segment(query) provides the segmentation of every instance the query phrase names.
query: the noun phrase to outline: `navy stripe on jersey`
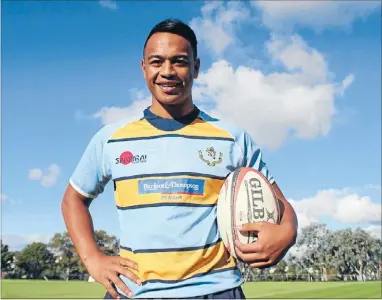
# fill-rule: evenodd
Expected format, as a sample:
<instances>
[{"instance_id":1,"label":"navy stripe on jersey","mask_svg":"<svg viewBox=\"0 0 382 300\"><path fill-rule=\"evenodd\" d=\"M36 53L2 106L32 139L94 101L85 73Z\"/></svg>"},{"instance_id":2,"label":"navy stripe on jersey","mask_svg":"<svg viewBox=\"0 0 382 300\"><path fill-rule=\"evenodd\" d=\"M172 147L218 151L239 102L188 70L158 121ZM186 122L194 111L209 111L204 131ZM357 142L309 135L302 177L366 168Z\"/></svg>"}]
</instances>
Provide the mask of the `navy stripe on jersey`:
<instances>
[{"instance_id":1,"label":"navy stripe on jersey","mask_svg":"<svg viewBox=\"0 0 382 300\"><path fill-rule=\"evenodd\" d=\"M162 173L146 174L142 174L130 176L115 178L114 181L119 181L126 180L143 178L152 177L170 177L181 176L200 177L209 178L213 179L224 180L227 178L225 177L212 175L210 174L195 173L189 172L175 172L173 173Z\"/></svg>"},{"instance_id":2,"label":"navy stripe on jersey","mask_svg":"<svg viewBox=\"0 0 382 300\"><path fill-rule=\"evenodd\" d=\"M165 134L161 135L153 136L138 137L128 138L112 139L108 140L108 143L123 142L127 141L144 140L149 140L163 138L185 138L190 139L211 140L220 140L234 142L234 138L225 137L221 137L201 136L192 136L188 135L172 134Z\"/></svg>"},{"instance_id":3,"label":"navy stripe on jersey","mask_svg":"<svg viewBox=\"0 0 382 300\"><path fill-rule=\"evenodd\" d=\"M124 246L121 245L120 248L134 253L147 253L166 252L173 252L190 251L197 250L206 249L215 245L221 242L221 238L218 238L216 241L202 246L189 247L177 248L157 249L144 249L132 250L131 248Z\"/></svg>"},{"instance_id":4,"label":"navy stripe on jersey","mask_svg":"<svg viewBox=\"0 0 382 300\"><path fill-rule=\"evenodd\" d=\"M116 207L120 210L126 210L143 208L152 207L174 206L193 207L213 207L217 204L203 204L193 203L173 202L160 202L162 203L148 204L136 205L124 207L118 206Z\"/></svg>"},{"instance_id":5,"label":"navy stripe on jersey","mask_svg":"<svg viewBox=\"0 0 382 300\"><path fill-rule=\"evenodd\" d=\"M260 151L258 150L252 155L251 160L249 163L249 166L252 167L256 167L256 163L259 157Z\"/></svg>"}]
</instances>

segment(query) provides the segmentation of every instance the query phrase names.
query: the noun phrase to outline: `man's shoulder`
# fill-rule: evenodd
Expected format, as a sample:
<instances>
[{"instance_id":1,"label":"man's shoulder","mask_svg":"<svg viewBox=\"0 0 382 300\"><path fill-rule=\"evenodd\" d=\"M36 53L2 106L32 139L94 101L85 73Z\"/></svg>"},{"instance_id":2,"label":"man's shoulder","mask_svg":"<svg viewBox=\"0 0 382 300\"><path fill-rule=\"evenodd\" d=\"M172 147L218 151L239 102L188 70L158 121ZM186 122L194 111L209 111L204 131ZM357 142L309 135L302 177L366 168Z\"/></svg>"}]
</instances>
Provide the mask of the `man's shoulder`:
<instances>
[{"instance_id":1,"label":"man's shoulder","mask_svg":"<svg viewBox=\"0 0 382 300\"><path fill-rule=\"evenodd\" d=\"M227 132L236 140L240 139L241 138L247 134L246 130L242 127L241 126L236 124L231 120L222 116L218 117L201 110L200 113L199 117L206 122L221 129L226 131Z\"/></svg>"}]
</instances>

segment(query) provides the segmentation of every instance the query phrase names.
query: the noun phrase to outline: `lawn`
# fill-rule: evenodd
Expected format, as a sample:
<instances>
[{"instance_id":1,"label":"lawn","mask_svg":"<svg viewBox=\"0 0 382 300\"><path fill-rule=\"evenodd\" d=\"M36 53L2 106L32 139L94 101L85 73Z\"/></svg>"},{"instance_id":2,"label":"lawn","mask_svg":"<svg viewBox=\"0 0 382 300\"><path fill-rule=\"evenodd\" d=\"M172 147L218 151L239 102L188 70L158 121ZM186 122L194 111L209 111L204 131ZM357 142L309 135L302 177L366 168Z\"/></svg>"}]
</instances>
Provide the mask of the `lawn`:
<instances>
[{"instance_id":1,"label":"lawn","mask_svg":"<svg viewBox=\"0 0 382 300\"><path fill-rule=\"evenodd\" d=\"M247 298L309 298L340 298L344 299L375 298L382 298L382 281L375 282L285 282L262 282L246 283L243 288ZM2 288L1 294L2 298L51 298L49 299L58 298L94 298L103 298L104 290L102 286L97 283L91 283L79 281L69 281L71 282L57 281L21 280L2 280Z\"/></svg>"}]
</instances>

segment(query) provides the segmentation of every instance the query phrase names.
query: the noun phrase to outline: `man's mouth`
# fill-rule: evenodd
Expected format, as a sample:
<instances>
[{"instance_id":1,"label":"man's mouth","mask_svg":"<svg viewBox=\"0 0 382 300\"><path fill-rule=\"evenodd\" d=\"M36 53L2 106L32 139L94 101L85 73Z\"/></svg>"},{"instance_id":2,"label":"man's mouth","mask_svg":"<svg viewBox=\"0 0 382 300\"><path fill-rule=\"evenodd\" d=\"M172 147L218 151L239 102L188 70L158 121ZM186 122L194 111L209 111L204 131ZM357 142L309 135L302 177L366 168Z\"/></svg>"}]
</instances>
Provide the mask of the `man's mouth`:
<instances>
[{"instance_id":1,"label":"man's mouth","mask_svg":"<svg viewBox=\"0 0 382 300\"><path fill-rule=\"evenodd\" d=\"M165 93L169 93L173 92L178 88L182 87L183 86L182 82L164 82L160 83L156 83L162 90Z\"/></svg>"}]
</instances>

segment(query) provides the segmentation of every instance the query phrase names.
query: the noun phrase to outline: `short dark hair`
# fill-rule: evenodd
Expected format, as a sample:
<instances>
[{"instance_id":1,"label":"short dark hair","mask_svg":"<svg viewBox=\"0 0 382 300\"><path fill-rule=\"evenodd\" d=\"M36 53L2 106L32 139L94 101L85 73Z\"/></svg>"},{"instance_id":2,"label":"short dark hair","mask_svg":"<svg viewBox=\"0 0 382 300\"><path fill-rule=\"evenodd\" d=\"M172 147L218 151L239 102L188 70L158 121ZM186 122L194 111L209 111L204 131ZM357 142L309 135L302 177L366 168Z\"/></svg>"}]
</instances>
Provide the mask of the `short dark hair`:
<instances>
[{"instance_id":1,"label":"short dark hair","mask_svg":"<svg viewBox=\"0 0 382 300\"><path fill-rule=\"evenodd\" d=\"M194 32L188 25L181 21L177 19L167 19L163 21L162 21L154 26L150 32L146 40L144 45L144 49L145 49L148 41L153 34L160 32L172 33L181 36L187 40L190 44L192 48L193 53L195 60L197 57L197 40L196 36Z\"/></svg>"}]
</instances>

